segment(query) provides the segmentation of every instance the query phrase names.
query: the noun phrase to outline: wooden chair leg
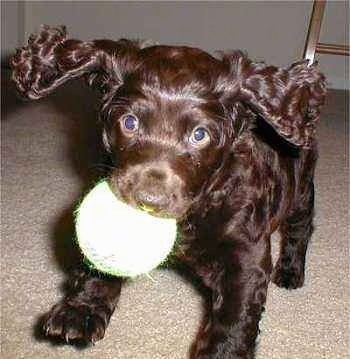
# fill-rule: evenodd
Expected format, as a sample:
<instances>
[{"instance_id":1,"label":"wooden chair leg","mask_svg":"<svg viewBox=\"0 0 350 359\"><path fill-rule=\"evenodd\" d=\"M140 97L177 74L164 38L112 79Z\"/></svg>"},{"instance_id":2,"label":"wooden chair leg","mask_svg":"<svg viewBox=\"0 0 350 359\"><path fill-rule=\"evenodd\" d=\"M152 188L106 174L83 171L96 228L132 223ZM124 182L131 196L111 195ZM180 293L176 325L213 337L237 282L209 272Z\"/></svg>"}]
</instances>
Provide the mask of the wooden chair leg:
<instances>
[{"instance_id":1,"label":"wooden chair leg","mask_svg":"<svg viewBox=\"0 0 350 359\"><path fill-rule=\"evenodd\" d=\"M321 26L325 7L326 3L326 0L314 0L313 8L310 20L307 38L303 56L305 60L306 59L313 63L320 34Z\"/></svg>"},{"instance_id":2,"label":"wooden chair leg","mask_svg":"<svg viewBox=\"0 0 350 359\"><path fill-rule=\"evenodd\" d=\"M344 45L324 43L320 43L319 40L320 33L322 21L326 3L326 0L314 0L312 13L311 15L307 38L303 55L304 59L308 59L311 65L314 61L315 53L319 53L337 55L350 56L350 48L348 45Z\"/></svg>"}]
</instances>

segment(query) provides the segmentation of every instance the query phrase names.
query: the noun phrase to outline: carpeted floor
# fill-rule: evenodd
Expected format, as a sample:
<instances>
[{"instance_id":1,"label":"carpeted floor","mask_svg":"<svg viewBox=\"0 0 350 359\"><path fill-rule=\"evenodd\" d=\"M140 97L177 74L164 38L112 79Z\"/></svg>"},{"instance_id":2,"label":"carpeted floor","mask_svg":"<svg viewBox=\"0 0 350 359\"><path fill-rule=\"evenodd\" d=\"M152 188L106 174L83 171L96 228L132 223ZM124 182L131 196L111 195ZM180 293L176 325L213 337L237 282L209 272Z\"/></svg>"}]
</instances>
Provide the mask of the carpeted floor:
<instances>
[{"instance_id":1,"label":"carpeted floor","mask_svg":"<svg viewBox=\"0 0 350 359\"><path fill-rule=\"evenodd\" d=\"M2 97L2 230L1 253L1 359L75 359L79 358L120 359L183 359L188 357L188 350L196 334L202 313L202 300L194 288L178 275L165 271L156 271L153 275L155 281L145 278L131 283L124 289L119 306L103 341L83 351L69 346L53 345L39 338L36 325L38 318L62 296L65 274L76 258L71 244L72 226L72 206L98 171L99 162L95 116L96 105L90 91L77 83L66 86L51 97L37 102L22 102L16 99L4 75L3 80ZM305 287L296 291L282 290L271 284L259 339L258 359L343 359L349 357L349 251L348 112L348 93L341 91L331 91L319 126L320 158L316 178L316 229L309 252Z\"/></svg>"}]
</instances>

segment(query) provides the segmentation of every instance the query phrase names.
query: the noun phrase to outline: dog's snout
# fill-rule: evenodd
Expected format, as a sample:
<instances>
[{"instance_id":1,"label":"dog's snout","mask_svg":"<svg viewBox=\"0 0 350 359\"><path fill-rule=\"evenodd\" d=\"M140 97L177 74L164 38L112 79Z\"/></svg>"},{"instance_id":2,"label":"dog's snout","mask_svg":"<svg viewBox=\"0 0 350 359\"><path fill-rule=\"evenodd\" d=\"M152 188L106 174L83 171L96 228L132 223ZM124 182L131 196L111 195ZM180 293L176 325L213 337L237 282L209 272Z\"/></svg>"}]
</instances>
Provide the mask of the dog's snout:
<instances>
[{"instance_id":1,"label":"dog's snout","mask_svg":"<svg viewBox=\"0 0 350 359\"><path fill-rule=\"evenodd\" d=\"M163 170L159 169L152 168L146 172L146 177L151 180L158 181L165 181L166 177L166 173Z\"/></svg>"},{"instance_id":2,"label":"dog's snout","mask_svg":"<svg viewBox=\"0 0 350 359\"><path fill-rule=\"evenodd\" d=\"M137 164L126 169L125 172L120 171L116 171L115 182L117 191L125 201L135 207L139 208L156 216L161 216L179 218L183 215L188 208L189 200L185 195L182 181L180 177L170 165L170 164L164 161L156 162L146 162L141 164Z\"/></svg>"},{"instance_id":3,"label":"dog's snout","mask_svg":"<svg viewBox=\"0 0 350 359\"><path fill-rule=\"evenodd\" d=\"M156 211L162 208L166 207L167 203L168 203L167 198L164 194L142 190L140 190L135 193L135 198L138 205L145 210Z\"/></svg>"},{"instance_id":4,"label":"dog's snout","mask_svg":"<svg viewBox=\"0 0 350 359\"><path fill-rule=\"evenodd\" d=\"M166 187L167 175L165 171L160 168L156 168L152 167L145 171L144 172L141 177L140 184L136 190L134 195L137 203L140 207L146 210L155 211L166 209L168 205L168 200L166 194Z\"/></svg>"}]
</instances>

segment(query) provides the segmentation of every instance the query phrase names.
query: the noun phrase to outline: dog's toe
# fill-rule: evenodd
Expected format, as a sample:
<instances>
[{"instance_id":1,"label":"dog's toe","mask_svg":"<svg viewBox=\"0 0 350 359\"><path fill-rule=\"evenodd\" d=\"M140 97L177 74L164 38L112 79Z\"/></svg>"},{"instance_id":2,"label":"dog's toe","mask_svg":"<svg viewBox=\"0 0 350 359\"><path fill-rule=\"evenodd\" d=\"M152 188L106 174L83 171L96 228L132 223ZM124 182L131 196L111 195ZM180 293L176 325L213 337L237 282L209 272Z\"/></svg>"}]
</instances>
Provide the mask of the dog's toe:
<instances>
[{"instance_id":1,"label":"dog's toe","mask_svg":"<svg viewBox=\"0 0 350 359\"><path fill-rule=\"evenodd\" d=\"M72 344L76 342L93 343L103 338L105 333L106 325L104 318L93 306L64 302L56 305L52 309L45 317L43 325L43 330L46 336L51 337L59 337L67 343Z\"/></svg>"},{"instance_id":2,"label":"dog's toe","mask_svg":"<svg viewBox=\"0 0 350 359\"><path fill-rule=\"evenodd\" d=\"M289 289L296 289L302 287L304 283L304 269L299 266L292 266L284 267L278 263L274 270L272 278L272 282L276 284L279 287Z\"/></svg>"}]
</instances>

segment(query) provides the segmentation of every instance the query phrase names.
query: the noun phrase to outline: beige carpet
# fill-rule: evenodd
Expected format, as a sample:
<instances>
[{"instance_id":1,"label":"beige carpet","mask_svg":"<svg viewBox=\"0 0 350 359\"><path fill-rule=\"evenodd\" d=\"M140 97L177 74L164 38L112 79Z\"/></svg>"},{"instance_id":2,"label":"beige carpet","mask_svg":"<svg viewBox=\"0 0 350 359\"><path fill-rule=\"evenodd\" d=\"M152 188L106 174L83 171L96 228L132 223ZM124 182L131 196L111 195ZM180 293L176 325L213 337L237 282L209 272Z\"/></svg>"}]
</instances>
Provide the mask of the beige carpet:
<instances>
[{"instance_id":1,"label":"beige carpet","mask_svg":"<svg viewBox=\"0 0 350 359\"><path fill-rule=\"evenodd\" d=\"M112 319L104 340L84 351L68 346L55 345L36 339L36 323L39 316L46 311L60 298L66 271L74 259L74 251L71 245L71 207L97 171L98 160L94 120L96 104L87 88L73 84L61 89L49 99L24 103L17 100L9 89L8 81L3 81L2 126L2 231L1 254L1 358L6 359L75 359L79 358L120 359L184 359L188 357L188 349L194 338L201 316L202 301L195 289L177 275L170 272L156 271L153 275L155 281L145 278L129 284L123 291L119 307ZM349 190L348 173L348 98L344 91L332 91L319 128L320 158L316 180L317 195L316 206L316 229L309 252L305 288L295 291L286 291L271 284L259 339L258 359L349 359Z\"/></svg>"}]
</instances>

